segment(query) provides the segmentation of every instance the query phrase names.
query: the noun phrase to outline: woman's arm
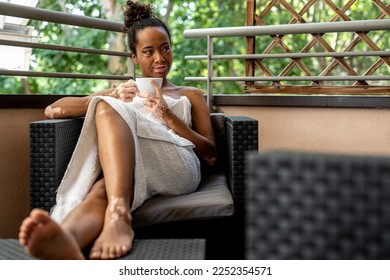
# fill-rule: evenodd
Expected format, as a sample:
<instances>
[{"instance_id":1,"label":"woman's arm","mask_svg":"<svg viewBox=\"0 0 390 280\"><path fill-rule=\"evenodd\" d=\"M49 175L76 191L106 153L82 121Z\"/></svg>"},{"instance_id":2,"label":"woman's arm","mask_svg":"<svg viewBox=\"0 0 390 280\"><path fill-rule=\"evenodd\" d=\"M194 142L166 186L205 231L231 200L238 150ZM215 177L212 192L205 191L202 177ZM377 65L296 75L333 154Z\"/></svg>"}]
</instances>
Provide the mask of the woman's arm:
<instances>
[{"instance_id":1,"label":"woman's arm","mask_svg":"<svg viewBox=\"0 0 390 280\"><path fill-rule=\"evenodd\" d=\"M215 139L211 123L209 110L202 93L199 89L188 87L180 87L179 91L181 96L185 96L191 101L192 128L190 127L170 110L162 94L162 90L153 82L151 83L154 85L156 96L145 93L138 93L137 95L144 98L145 109L154 113L156 117L164 121L169 128L182 137L191 141L195 146L194 150L198 157L212 167L216 161L216 148Z\"/></svg>"},{"instance_id":2,"label":"woman's arm","mask_svg":"<svg viewBox=\"0 0 390 280\"><path fill-rule=\"evenodd\" d=\"M92 97L100 95L104 95L108 94L114 90L112 89L109 90L101 91L88 96L82 97L65 97L58 100L53 103L46 108L44 113L45 117L49 119L66 118L73 118L83 116L85 116L90 101Z\"/></svg>"},{"instance_id":3,"label":"woman's arm","mask_svg":"<svg viewBox=\"0 0 390 280\"><path fill-rule=\"evenodd\" d=\"M137 89L135 84L133 80L129 80L129 81L125 83L121 83L118 87L94 93L88 96L82 97L65 97L58 100L46 108L44 113L45 117L50 119L61 118L73 118L83 116L86 114L90 100L96 96L110 96L121 100L124 102L131 102L135 95Z\"/></svg>"},{"instance_id":4,"label":"woman's arm","mask_svg":"<svg viewBox=\"0 0 390 280\"><path fill-rule=\"evenodd\" d=\"M210 119L210 113L203 95L199 89L192 89L187 93L185 94L189 99L192 105L192 129L185 124L180 118L172 114L165 119L167 125L179 135L191 141L196 146L194 149L195 153L210 166L211 166L215 163L217 154L214 134Z\"/></svg>"}]
</instances>

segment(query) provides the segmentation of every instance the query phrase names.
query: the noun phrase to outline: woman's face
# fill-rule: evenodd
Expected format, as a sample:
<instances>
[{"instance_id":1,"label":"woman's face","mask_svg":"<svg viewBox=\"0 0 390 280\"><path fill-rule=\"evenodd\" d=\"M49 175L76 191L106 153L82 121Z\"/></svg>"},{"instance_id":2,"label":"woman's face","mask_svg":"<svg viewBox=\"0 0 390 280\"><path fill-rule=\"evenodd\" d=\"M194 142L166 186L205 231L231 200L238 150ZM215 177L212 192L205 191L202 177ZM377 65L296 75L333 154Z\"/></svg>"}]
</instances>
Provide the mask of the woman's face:
<instances>
[{"instance_id":1,"label":"woman's face","mask_svg":"<svg viewBox=\"0 0 390 280\"><path fill-rule=\"evenodd\" d=\"M161 27L147 27L142 30L138 31L137 36L136 55L132 53L132 58L135 64L139 64L143 77L159 77L166 78L171 66L172 62L172 56L171 47L168 35L165 30Z\"/></svg>"}]
</instances>

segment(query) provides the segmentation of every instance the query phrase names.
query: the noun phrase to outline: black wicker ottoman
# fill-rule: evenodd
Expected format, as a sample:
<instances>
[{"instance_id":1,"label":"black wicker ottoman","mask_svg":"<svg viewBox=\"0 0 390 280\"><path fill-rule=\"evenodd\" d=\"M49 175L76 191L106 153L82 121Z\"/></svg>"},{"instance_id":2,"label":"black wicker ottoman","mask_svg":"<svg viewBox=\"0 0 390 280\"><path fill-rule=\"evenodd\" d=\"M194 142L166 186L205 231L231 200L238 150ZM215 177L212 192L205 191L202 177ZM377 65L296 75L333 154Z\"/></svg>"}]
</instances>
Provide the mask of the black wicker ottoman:
<instances>
[{"instance_id":1,"label":"black wicker ottoman","mask_svg":"<svg viewBox=\"0 0 390 280\"><path fill-rule=\"evenodd\" d=\"M133 248L129 254L119 259L121 260L200 260L205 259L205 239L136 239L133 244ZM17 239L0 239L0 260L33 260L34 258L25 253L23 248L19 244Z\"/></svg>"},{"instance_id":2,"label":"black wicker ottoman","mask_svg":"<svg viewBox=\"0 0 390 280\"><path fill-rule=\"evenodd\" d=\"M277 259L281 260L302 259L339 259L390 260L390 157L359 155L350 155L277 151L257 154L253 152L248 159L248 180L247 259Z\"/></svg>"}]
</instances>

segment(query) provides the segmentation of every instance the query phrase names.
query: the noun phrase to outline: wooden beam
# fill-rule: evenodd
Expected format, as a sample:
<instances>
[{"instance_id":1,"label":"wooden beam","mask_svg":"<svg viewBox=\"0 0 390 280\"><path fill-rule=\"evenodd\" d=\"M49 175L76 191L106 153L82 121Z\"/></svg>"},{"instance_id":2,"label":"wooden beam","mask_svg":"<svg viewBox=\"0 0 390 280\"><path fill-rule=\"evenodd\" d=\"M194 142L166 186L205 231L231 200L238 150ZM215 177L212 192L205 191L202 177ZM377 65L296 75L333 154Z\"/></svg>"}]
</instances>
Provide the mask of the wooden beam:
<instances>
[{"instance_id":1,"label":"wooden beam","mask_svg":"<svg viewBox=\"0 0 390 280\"><path fill-rule=\"evenodd\" d=\"M297 86L299 85L291 86L283 86L279 85L275 86L269 85L254 85L250 86L245 86L245 93L262 94L292 94L313 95L317 94L332 95L390 95L390 86L373 86L367 85L345 86L318 86L314 85L310 86Z\"/></svg>"},{"instance_id":2,"label":"wooden beam","mask_svg":"<svg viewBox=\"0 0 390 280\"><path fill-rule=\"evenodd\" d=\"M246 25L249 26L254 26L255 24L255 19L256 5L255 0L247 0L246 3L247 7L246 8ZM248 76L253 77L255 73L255 66L254 61L253 59L249 60L247 59L245 62L245 75ZM256 53L255 46L255 37L246 37L246 53L249 54L254 54ZM252 85L255 83L251 82L247 82L244 84L248 85Z\"/></svg>"}]
</instances>

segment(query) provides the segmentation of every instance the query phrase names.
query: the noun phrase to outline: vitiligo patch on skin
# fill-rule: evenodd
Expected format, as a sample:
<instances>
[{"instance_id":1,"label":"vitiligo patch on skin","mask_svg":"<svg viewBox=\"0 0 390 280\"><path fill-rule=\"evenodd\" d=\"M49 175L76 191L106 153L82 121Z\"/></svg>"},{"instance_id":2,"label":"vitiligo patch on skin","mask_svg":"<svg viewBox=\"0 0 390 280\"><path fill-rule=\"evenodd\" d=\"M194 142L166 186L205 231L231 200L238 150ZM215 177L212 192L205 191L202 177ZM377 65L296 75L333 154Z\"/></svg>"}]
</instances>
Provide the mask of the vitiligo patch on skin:
<instances>
[{"instance_id":1,"label":"vitiligo patch on skin","mask_svg":"<svg viewBox=\"0 0 390 280\"><path fill-rule=\"evenodd\" d=\"M61 116L65 115L66 111L63 108L59 107L53 108L50 106L49 106L45 109L45 113L44 113L47 118L55 118L55 116Z\"/></svg>"},{"instance_id":2,"label":"vitiligo patch on skin","mask_svg":"<svg viewBox=\"0 0 390 280\"><path fill-rule=\"evenodd\" d=\"M111 199L110 203L109 210L111 213L110 222L114 222L118 220L119 220L120 217L124 217L127 213L128 215L128 210L126 206L125 200L123 198L112 196Z\"/></svg>"}]
</instances>

